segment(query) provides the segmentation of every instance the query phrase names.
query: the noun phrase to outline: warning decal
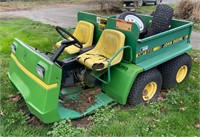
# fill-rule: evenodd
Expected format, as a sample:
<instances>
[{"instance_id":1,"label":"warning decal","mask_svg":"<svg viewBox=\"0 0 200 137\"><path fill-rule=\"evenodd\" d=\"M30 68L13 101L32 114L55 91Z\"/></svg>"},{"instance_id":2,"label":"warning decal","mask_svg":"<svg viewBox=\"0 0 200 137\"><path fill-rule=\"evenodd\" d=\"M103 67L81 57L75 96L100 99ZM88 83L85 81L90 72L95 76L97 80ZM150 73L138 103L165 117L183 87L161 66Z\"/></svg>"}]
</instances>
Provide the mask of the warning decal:
<instances>
[{"instance_id":1,"label":"warning decal","mask_svg":"<svg viewBox=\"0 0 200 137\"><path fill-rule=\"evenodd\" d=\"M127 22L122 20L116 20L116 28L122 30L128 31L132 31L132 23L131 22Z\"/></svg>"}]
</instances>

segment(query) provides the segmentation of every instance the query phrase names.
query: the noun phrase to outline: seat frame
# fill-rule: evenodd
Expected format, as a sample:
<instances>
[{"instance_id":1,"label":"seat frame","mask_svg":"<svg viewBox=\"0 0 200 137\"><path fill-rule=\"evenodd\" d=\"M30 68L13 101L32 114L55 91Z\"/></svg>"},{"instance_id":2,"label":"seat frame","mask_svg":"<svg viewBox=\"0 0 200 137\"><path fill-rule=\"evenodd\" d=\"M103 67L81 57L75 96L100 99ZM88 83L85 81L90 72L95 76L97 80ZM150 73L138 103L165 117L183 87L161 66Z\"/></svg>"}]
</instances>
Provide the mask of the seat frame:
<instances>
[{"instance_id":1,"label":"seat frame","mask_svg":"<svg viewBox=\"0 0 200 137\"><path fill-rule=\"evenodd\" d=\"M108 63L107 71L105 71L107 69L100 71L93 71L92 70L91 75L97 79L105 84L107 84L111 81L110 74L110 69L112 61L117 57L117 55L125 49L131 49L129 50L130 52L130 60L129 61L123 60L122 61L131 63L132 59L132 50L131 46L125 46L121 48L110 58L110 59ZM107 81L104 80L100 78L105 72L107 72Z\"/></svg>"}]
</instances>

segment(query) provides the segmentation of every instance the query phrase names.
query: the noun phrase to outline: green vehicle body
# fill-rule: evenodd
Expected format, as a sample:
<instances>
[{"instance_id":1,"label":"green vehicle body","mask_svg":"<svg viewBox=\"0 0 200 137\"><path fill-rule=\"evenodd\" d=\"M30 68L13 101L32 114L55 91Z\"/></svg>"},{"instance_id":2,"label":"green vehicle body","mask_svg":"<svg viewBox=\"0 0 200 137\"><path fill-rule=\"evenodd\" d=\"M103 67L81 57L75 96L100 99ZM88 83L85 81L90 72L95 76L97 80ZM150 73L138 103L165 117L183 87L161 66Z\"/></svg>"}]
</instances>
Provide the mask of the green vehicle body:
<instances>
[{"instance_id":1,"label":"green vehicle body","mask_svg":"<svg viewBox=\"0 0 200 137\"><path fill-rule=\"evenodd\" d=\"M107 104L114 104L118 103L122 104L126 104L130 90L137 76L141 73L157 66L182 54L191 49L190 40L190 36L193 23L186 21L172 20L170 30L155 35L144 39L139 39L139 29L137 25L133 23L128 23L124 21L116 19L115 16L106 17L79 11L78 16L78 21L83 20L92 23L95 27L93 43L96 44L101 34L104 29L111 29L118 30L125 34L126 37L125 46L130 47L124 49L124 53L123 60L118 64L110 68L107 75L104 76L103 81L108 81L102 83L101 88L102 91L96 97L96 103L89 108L82 114L71 109L65 108L59 105L59 96L62 92L68 94L71 89L61 89L62 72L62 68L47 58L37 50L34 49L20 40L16 38L13 43L16 48L11 54L8 75L11 81L22 95L31 113L35 115L45 123L50 123L64 119L74 119L79 118L91 113L96 109ZM37 74L36 68L38 65L43 67L45 69L44 78L42 78ZM140 16L147 25L152 18L151 16L141 15ZM78 96L80 88L77 88L75 93L72 98ZM94 72L94 76L99 77Z\"/></svg>"}]
</instances>

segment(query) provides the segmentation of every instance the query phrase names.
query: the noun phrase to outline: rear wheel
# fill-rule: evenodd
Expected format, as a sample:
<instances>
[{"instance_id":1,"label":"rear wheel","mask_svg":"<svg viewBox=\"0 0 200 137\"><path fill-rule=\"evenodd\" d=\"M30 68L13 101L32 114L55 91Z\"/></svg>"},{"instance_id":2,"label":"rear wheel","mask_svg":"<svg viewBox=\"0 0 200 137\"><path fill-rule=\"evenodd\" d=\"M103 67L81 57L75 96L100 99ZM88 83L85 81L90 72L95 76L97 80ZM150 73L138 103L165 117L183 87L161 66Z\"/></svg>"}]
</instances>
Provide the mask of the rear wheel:
<instances>
[{"instance_id":1,"label":"rear wheel","mask_svg":"<svg viewBox=\"0 0 200 137\"><path fill-rule=\"evenodd\" d=\"M182 82L188 77L191 70L191 66L192 62L191 57L186 53L169 61L159 66L158 68L160 71L162 75L163 79L163 83L162 88L164 89L168 89Z\"/></svg>"},{"instance_id":2,"label":"rear wheel","mask_svg":"<svg viewBox=\"0 0 200 137\"><path fill-rule=\"evenodd\" d=\"M138 75L138 76L135 81L132 87L128 97L128 104L133 105L142 104L146 104L147 102L156 100L160 92L162 84L162 77L160 73L157 69L152 69Z\"/></svg>"}]
</instances>

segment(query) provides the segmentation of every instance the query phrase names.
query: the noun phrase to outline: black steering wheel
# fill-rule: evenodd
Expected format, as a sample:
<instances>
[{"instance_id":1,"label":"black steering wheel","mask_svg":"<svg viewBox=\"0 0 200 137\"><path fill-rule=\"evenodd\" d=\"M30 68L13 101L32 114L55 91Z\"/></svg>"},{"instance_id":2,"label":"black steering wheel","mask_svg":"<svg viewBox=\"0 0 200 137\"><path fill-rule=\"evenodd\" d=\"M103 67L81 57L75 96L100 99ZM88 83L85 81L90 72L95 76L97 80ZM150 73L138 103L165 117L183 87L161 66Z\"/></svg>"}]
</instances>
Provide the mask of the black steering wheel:
<instances>
[{"instance_id":1,"label":"black steering wheel","mask_svg":"<svg viewBox=\"0 0 200 137\"><path fill-rule=\"evenodd\" d=\"M56 26L55 28L58 33L65 39L68 40L68 39L63 33L63 32L72 38L76 44L74 44L76 47L81 48L83 47L80 41L76 38L70 33L65 29L59 26Z\"/></svg>"}]
</instances>

